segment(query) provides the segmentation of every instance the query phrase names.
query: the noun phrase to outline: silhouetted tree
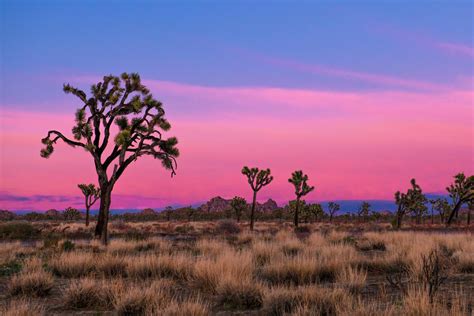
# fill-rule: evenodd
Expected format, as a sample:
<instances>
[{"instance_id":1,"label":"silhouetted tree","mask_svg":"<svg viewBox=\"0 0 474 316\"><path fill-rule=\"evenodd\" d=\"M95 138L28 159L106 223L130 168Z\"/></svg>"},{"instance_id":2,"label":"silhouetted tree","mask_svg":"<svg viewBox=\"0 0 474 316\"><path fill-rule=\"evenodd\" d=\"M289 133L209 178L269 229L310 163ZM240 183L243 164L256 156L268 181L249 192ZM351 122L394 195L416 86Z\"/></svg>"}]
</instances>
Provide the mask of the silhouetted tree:
<instances>
[{"instance_id":1,"label":"silhouetted tree","mask_svg":"<svg viewBox=\"0 0 474 316\"><path fill-rule=\"evenodd\" d=\"M432 220L431 221L432 225L434 222L434 213L435 211L439 214L441 223L444 223L446 215L449 213L451 209L448 201L444 198L438 198L434 199L430 199L429 201L431 205Z\"/></svg>"},{"instance_id":2,"label":"silhouetted tree","mask_svg":"<svg viewBox=\"0 0 474 316\"><path fill-rule=\"evenodd\" d=\"M446 223L449 226L452 222L454 217L458 218L458 213L463 204L471 202L474 198L474 176L465 177L464 173L460 173L455 176L455 180L453 184L446 188L452 200L452 209L448 219Z\"/></svg>"},{"instance_id":3,"label":"silhouetted tree","mask_svg":"<svg viewBox=\"0 0 474 316\"><path fill-rule=\"evenodd\" d=\"M302 217L305 223L307 223L313 218L315 222L316 221L321 218L325 214L321 205L317 203L311 203L309 204L301 205Z\"/></svg>"},{"instance_id":4,"label":"silhouetted tree","mask_svg":"<svg viewBox=\"0 0 474 316\"><path fill-rule=\"evenodd\" d=\"M470 226L471 218L471 212L474 208L474 199L471 199L468 203L468 207L467 222L467 226Z\"/></svg>"},{"instance_id":5,"label":"silhouetted tree","mask_svg":"<svg viewBox=\"0 0 474 316\"><path fill-rule=\"evenodd\" d=\"M163 166L171 171L171 175L175 174L176 162L179 152L176 146L178 142L175 137L165 139L161 133L170 129L170 124L165 118L165 113L162 103L153 98L150 92L141 82L140 76L135 73L129 74L123 73L120 78L112 75L104 76L102 81L91 86L91 96L88 98L85 92L65 83L63 90L76 96L84 104L76 111L76 124L72 129L74 139L69 138L57 130L50 130L42 141L45 146L41 151L41 156L47 158L53 153L54 147L59 140L71 146L82 148L90 154L94 162L100 190L100 207L97 224L95 230L95 236L101 239L103 244L107 244L108 236L107 231L112 190L122 174L128 166L142 156L151 156L161 161ZM116 135L112 137L113 141L110 141L114 122L118 129Z\"/></svg>"},{"instance_id":6,"label":"silhouetted tree","mask_svg":"<svg viewBox=\"0 0 474 316\"><path fill-rule=\"evenodd\" d=\"M79 184L78 187L84 195L85 199L86 214L85 225L89 227L89 219L90 209L93 204L100 198L100 189L94 186L96 185L93 184Z\"/></svg>"},{"instance_id":7,"label":"silhouetted tree","mask_svg":"<svg viewBox=\"0 0 474 316\"><path fill-rule=\"evenodd\" d=\"M67 207L63 212L63 214L62 214L65 220L76 220L80 219L81 215L81 213L76 209L71 207Z\"/></svg>"},{"instance_id":8,"label":"silhouetted tree","mask_svg":"<svg viewBox=\"0 0 474 316\"><path fill-rule=\"evenodd\" d=\"M367 219L369 215L371 210L370 211L371 205L367 202L365 201L364 200L359 208L357 213L359 218L362 217L363 217L365 221Z\"/></svg>"},{"instance_id":9,"label":"silhouetted tree","mask_svg":"<svg viewBox=\"0 0 474 316\"><path fill-rule=\"evenodd\" d=\"M246 166L244 166L242 170L242 174L246 176L249 183L253 191L253 199L251 211L250 216L250 230L254 229L255 214L256 200L257 193L262 187L267 185L273 181L273 175L272 177L270 169L260 170L257 168L251 168L251 169Z\"/></svg>"},{"instance_id":10,"label":"silhouetted tree","mask_svg":"<svg viewBox=\"0 0 474 316\"><path fill-rule=\"evenodd\" d=\"M434 203L433 207L435 211L437 211L440 216L440 219L441 223L444 223L446 219L447 216L451 210L451 207L449 203L446 198L438 198L434 200Z\"/></svg>"},{"instance_id":11,"label":"silhouetted tree","mask_svg":"<svg viewBox=\"0 0 474 316\"><path fill-rule=\"evenodd\" d=\"M340 205L334 202L329 202L328 205L329 214L330 218L330 222L332 222L334 216L340 209Z\"/></svg>"},{"instance_id":12,"label":"silhouetted tree","mask_svg":"<svg viewBox=\"0 0 474 316\"><path fill-rule=\"evenodd\" d=\"M169 222L171 220L171 216L173 211L173 207L169 206L167 206L164 211L165 212L166 220Z\"/></svg>"},{"instance_id":13,"label":"silhouetted tree","mask_svg":"<svg viewBox=\"0 0 474 316\"><path fill-rule=\"evenodd\" d=\"M418 208L427 207L423 204L426 202L426 197L423 195L421 187L417 184L415 179L411 179L410 183L411 183L412 188L408 189L407 193L402 193L398 190L395 194L395 202L397 206L396 221L396 229L400 229L404 215L408 212Z\"/></svg>"},{"instance_id":14,"label":"silhouetted tree","mask_svg":"<svg viewBox=\"0 0 474 316\"><path fill-rule=\"evenodd\" d=\"M241 197L235 196L231 201L231 206L235 214L238 223L239 222L243 213L247 210L247 203L245 199Z\"/></svg>"},{"instance_id":15,"label":"silhouetted tree","mask_svg":"<svg viewBox=\"0 0 474 316\"><path fill-rule=\"evenodd\" d=\"M293 172L291 177L287 180L294 185L295 189L296 201L297 201L294 216L294 224L297 228L299 221L298 217L299 209L299 202L301 198L309 193L314 190L314 186L310 186L307 184L308 178L308 176L304 174L302 170L298 170L298 171Z\"/></svg>"},{"instance_id":16,"label":"silhouetted tree","mask_svg":"<svg viewBox=\"0 0 474 316\"><path fill-rule=\"evenodd\" d=\"M426 205L427 201L426 197L424 195L420 195L419 199L416 204L415 202L412 207L411 212L415 217L416 221L417 224L421 224L421 223L423 216L427 214L428 209Z\"/></svg>"}]
</instances>

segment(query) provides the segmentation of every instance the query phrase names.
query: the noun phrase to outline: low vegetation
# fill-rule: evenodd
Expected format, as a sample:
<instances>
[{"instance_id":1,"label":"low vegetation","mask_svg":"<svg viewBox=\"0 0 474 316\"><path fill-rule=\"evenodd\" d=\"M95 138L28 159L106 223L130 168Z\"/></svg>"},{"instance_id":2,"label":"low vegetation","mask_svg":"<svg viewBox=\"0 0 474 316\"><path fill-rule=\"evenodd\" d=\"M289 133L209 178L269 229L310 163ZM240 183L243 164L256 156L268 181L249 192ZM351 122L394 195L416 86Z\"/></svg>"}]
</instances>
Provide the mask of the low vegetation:
<instances>
[{"instance_id":1,"label":"low vegetation","mask_svg":"<svg viewBox=\"0 0 474 316\"><path fill-rule=\"evenodd\" d=\"M375 228L368 223L349 226L314 224L305 225L306 233L295 232L293 225L276 222L258 222L252 234L241 223L187 222L191 234L175 234L175 227L186 223L135 222L127 224L127 229L149 232L148 237L137 239L113 238L107 247L92 239L64 239L48 246L40 239L26 243L8 241L0 244L0 262L3 268L16 263L15 268L0 278L1 299L0 310L1 315L29 315L27 310L38 315L100 313L109 311L119 315L204 315L223 314L294 315L470 315L474 304L474 243L470 232L420 232L392 231L389 225L381 224ZM73 232L83 224L66 223ZM121 229L122 224L111 223L112 232L116 226Z\"/></svg>"}]
</instances>

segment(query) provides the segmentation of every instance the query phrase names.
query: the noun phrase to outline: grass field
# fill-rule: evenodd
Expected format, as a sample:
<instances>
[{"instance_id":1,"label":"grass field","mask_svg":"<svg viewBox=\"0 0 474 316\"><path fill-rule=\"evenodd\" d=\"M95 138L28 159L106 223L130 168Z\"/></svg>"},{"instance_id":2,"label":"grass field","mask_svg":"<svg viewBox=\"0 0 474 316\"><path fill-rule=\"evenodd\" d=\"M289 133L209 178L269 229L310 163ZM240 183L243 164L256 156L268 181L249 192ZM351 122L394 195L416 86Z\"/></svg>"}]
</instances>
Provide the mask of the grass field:
<instances>
[{"instance_id":1,"label":"grass field","mask_svg":"<svg viewBox=\"0 0 474 316\"><path fill-rule=\"evenodd\" d=\"M141 315L373 315L471 315L474 304L474 244L472 232L434 230L391 232L389 224L349 224L345 225L309 224L296 231L287 223L271 222L259 222L253 234L242 224L227 221L217 222L143 222L133 223L111 222L112 239L108 247L101 246L96 241L81 237L89 233L82 223L45 224L40 238L27 241L7 241L0 243L0 315L100 314Z\"/></svg>"}]
</instances>

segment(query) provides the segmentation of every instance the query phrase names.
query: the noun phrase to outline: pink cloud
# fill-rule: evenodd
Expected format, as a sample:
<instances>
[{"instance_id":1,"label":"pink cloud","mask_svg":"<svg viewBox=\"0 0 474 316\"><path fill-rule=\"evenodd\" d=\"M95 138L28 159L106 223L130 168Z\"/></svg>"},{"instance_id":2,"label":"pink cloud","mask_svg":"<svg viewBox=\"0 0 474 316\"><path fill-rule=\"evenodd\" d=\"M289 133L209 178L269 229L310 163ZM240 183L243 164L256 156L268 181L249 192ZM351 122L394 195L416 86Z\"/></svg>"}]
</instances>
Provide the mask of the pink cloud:
<instances>
[{"instance_id":1,"label":"pink cloud","mask_svg":"<svg viewBox=\"0 0 474 316\"><path fill-rule=\"evenodd\" d=\"M468 56L472 58L474 58L474 48L470 46L465 45L456 43L452 43L442 42L441 43L437 43L437 46L442 49L447 51L448 52L456 54Z\"/></svg>"},{"instance_id":2,"label":"pink cloud","mask_svg":"<svg viewBox=\"0 0 474 316\"><path fill-rule=\"evenodd\" d=\"M240 195L250 198L249 188L239 170L245 164L271 168L275 176L274 183L260 192L259 199L273 198L282 203L291 198L293 192L286 179L294 169L303 169L317 188L310 200L387 198L391 199L394 191L405 187L411 177L416 177L426 192L442 191L453 175L461 170L472 174L474 163L474 134L472 105L474 95L472 91L406 92L393 91L356 93L263 87L208 87L149 80L145 82L163 102L173 127L169 134L179 137L182 154L179 160L178 175L173 179L151 158L141 159L125 173L115 189L116 196L141 196L140 200L116 198L113 203L114 208L151 206L160 207L175 203L188 204L206 200L215 195L229 197ZM96 182L93 164L86 152L63 145L58 146L52 157L46 160L39 157L40 140L48 129L53 127L69 133L72 123L75 103L71 101L70 114L39 113L3 110L1 117L0 191L21 195L54 195L75 196L79 194L75 184L82 182ZM48 206L46 201L31 206L44 208ZM187 112L191 107L197 111Z\"/></svg>"}]
</instances>

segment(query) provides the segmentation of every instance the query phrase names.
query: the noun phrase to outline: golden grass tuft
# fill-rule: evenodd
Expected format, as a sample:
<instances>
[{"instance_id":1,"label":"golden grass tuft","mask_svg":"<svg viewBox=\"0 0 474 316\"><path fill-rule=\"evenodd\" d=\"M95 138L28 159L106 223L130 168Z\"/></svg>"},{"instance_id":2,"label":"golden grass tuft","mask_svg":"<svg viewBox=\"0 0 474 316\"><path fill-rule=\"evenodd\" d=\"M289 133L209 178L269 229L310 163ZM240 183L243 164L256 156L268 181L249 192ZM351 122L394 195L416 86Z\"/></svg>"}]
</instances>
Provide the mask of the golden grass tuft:
<instances>
[{"instance_id":1,"label":"golden grass tuft","mask_svg":"<svg viewBox=\"0 0 474 316\"><path fill-rule=\"evenodd\" d=\"M41 316L46 315L45 307L42 304L34 303L24 299L17 299L15 300L11 300L9 303L2 307L0 307L0 315L7 316L32 316L30 315Z\"/></svg>"},{"instance_id":2,"label":"golden grass tuft","mask_svg":"<svg viewBox=\"0 0 474 316\"><path fill-rule=\"evenodd\" d=\"M26 271L12 277L8 285L7 293L11 296L22 296L43 297L48 295L52 289L54 284L54 280L51 274L42 270L36 271Z\"/></svg>"}]
</instances>

